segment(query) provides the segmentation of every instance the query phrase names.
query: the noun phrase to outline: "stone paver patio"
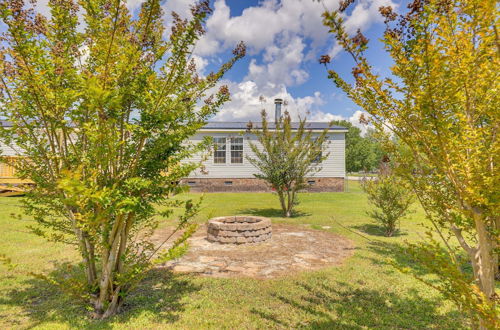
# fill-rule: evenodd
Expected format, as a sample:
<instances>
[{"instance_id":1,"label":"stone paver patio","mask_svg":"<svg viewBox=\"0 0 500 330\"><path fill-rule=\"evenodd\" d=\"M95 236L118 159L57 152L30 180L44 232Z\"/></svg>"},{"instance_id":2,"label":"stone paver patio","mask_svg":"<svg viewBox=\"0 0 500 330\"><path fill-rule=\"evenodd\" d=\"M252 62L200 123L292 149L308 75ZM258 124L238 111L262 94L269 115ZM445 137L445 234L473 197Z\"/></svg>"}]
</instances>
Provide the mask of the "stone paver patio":
<instances>
[{"instance_id":1,"label":"stone paver patio","mask_svg":"<svg viewBox=\"0 0 500 330\"><path fill-rule=\"evenodd\" d=\"M162 266L180 273L194 273L205 276L220 277L237 277L274 278L302 271L315 270L339 264L354 253L354 243L346 238L326 231L309 229L304 226L273 224L273 236L268 242L238 245L210 242L206 239L207 235L207 227L202 225L190 239L190 248L188 253L178 260L171 261ZM156 232L153 239L159 241L168 234L169 228Z\"/></svg>"}]
</instances>

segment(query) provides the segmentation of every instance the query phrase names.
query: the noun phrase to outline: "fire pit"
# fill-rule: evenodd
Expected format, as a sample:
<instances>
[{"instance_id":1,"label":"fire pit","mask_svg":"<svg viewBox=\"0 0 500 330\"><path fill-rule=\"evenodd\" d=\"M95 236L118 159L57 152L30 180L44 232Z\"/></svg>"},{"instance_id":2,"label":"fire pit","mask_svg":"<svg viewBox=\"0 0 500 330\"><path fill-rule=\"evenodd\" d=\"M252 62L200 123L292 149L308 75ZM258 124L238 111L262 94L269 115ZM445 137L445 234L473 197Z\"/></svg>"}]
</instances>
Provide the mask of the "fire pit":
<instances>
[{"instance_id":1,"label":"fire pit","mask_svg":"<svg viewBox=\"0 0 500 330\"><path fill-rule=\"evenodd\" d=\"M272 234L271 222L270 219L264 217L248 216L228 216L224 217L219 217L209 220L208 227L208 232L207 239L212 242L217 242L225 244L239 244L260 242L265 241L271 238Z\"/></svg>"}]
</instances>

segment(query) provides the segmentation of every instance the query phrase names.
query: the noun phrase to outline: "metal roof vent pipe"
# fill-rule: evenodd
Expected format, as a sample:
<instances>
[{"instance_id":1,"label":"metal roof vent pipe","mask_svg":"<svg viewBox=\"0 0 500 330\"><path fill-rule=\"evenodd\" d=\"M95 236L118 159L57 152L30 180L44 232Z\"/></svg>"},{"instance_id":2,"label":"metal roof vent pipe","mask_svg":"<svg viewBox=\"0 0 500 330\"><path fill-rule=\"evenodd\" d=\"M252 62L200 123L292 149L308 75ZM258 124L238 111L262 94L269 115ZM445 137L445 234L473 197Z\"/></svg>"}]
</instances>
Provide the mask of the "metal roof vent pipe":
<instances>
[{"instance_id":1,"label":"metal roof vent pipe","mask_svg":"<svg viewBox=\"0 0 500 330\"><path fill-rule=\"evenodd\" d=\"M283 102L283 100L279 98L277 98L274 100L275 106L275 123L278 123L281 118L281 109Z\"/></svg>"}]
</instances>

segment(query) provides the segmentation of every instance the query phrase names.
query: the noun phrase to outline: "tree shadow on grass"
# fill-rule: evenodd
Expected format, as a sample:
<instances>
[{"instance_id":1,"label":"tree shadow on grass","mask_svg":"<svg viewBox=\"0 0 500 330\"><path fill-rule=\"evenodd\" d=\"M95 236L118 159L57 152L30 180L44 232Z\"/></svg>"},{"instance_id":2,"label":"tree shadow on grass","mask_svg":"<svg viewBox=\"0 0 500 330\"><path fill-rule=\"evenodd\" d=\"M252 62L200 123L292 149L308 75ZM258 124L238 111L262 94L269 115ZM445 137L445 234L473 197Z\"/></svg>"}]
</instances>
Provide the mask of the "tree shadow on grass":
<instances>
[{"instance_id":1,"label":"tree shadow on grass","mask_svg":"<svg viewBox=\"0 0 500 330\"><path fill-rule=\"evenodd\" d=\"M270 309L253 309L252 313L269 322L274 327L320 329L360 329L365 328L388 329L460 329L465 328L463 318L458 311L444 313L439 311L443 300L421 297L415 289L401 294L364 287L356 284L341 282L334 282L329 285L321 284L314 286L304 283L297 283L303 290L305 294L291 296L277 295L273 297L288 307L293 309L292 315L299 315L298 320L291 320Z\"/></svg>"},{"instance_id":2,"label":"tree shadow on grass","mask_svg":"<svg viewBox=\"0 0 500 330\"><path fill-rule=\"evenodd\" d=\"M402 243L382 241L380 240L370 240L364 249L372 252L376 254L375 256L372 254L366 254L359 256L362 258L368 260L375 265L383 266L381 268L386 273L390 273L399 272L399 269L403 269L411 275L421 277L430 273L428 269L424 267L411 255L410 255L405 247Z\"/></svg>"},{"instance_id":3,"label":"tree shadow on grass","mask_svg":"<svg viewBox=\"0 0 500 330\"><path fill-rule=\"evenodd\" d=\"M283 212L281 209L273 208L248 208L246 209L242 209L238 210L238 213L243 214L249 214L257 216L270 217L276 217L274 218L280 217L284 217ZM293 213L291 218L307 216L311 215L310 213L299 211L301 210L295 210Z\"/></svg>"},{"instance_id":4,"label":"tree shadow on grass","mask_svg":"<svg viewBox=\"0 0 500 330\"><path fill-rule=\"evenodd\" d=\"M355 229L367 234L375 236L382 236L386 237L386 233L384 227L376 224L362 224L364 225L352 226L351 228ZM396 229L396 231L394 232L392 237L396 237L400 236L409 235L405 232L400 230L401 229Z\"/></svg>"},{"instance_id":5,"label":"tree shadow on grass","mask_svg":"<svg viewBox=\"0 0 500 330\"><path fill-rule=\"evenodd\" d=\"M65 293L60 286L36 277L31 277L20 283L23 289L13 289L2 294L0 298L0 305L22 308L22 316L14 315L12 320L7 321L15 326L27 327L24 320L22 325L20 319L28 319L29 328L49 322L56 322L63 323L70 327L107 329L113 327L112 323L125 323L145 312L154 317L153 321L164 323L174 323L179 319L185 305L181 302L183 297L192 292L198 291L199 287L195 285L185 276L174 274L165 269L152 269L137 288L130 293L126 300L121 313L114 317L107 320L95 320L91 318L87 302ZM65 263L56 265L55 270L48 275L53 278L58 278L72 276L82 277L82 270L73 264Z\"/></svg>"},{"instance_id":6,"label":"tree shadow on grass","mask_svg":"<svg viewBox=\"0 0 500 330\"><path fill-rule=\"evenodd\" d=\"M408 273L413 276L421 278L426 275L432 274L431 270L423 265L421 263L416 257L409 253L408 249L404 245L396 243L377 241L373 240L368 244L368 249L385 258L376 258L368 256L363 256L363 258L369 259L372 263L384 266L386 268L387 265L392 266L393 271L400 271L397 269L403 269ZM472 268L468 259L464 252L455 255L460 264L462 271L472 277ZM439 280L436 278L426 278L427 281L432 283ZM419 253L418 247L414 247L414 253ZM443 254L447 253L443 246L442 252Z\"/></svg>"}]
</instances>

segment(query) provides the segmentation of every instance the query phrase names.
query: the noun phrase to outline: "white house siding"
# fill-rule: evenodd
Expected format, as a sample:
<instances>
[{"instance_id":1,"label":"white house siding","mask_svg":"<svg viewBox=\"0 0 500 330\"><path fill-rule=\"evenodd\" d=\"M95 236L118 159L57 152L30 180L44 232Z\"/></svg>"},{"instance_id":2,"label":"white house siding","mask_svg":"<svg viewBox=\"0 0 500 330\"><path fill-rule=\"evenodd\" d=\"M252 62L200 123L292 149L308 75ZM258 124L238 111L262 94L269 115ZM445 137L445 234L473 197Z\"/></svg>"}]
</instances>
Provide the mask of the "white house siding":
<instances>
[{"instance_id":1,"label":"white house siding","mask_svg":"<svg viewBox=\"0 0 500 330\"><path fill-rule=\"evenodd\" d=\"M254 174L257 170L245 157L252 156L252 152L249 143L253 143L258 144L256 136L250 133L236 132L227 131L229 132L199 132L190 139L192 143L200 143L205 136L218 137L226 137L226 164L215 164L214 161L213 153L209 155L208 159L203 162L205 168L194 171L188 178L202 178L206 179L227 178L254 178ZM313 176L320 178L323 177L330 177L345 178L345 133L332 131L328 136L328 142L325 151L329 153L328 158L323 161L321 170ZM229 137L243 137L243 164L232 164L230 161L230 146ZM200 154L192 157L189 161L198 162L202 160L202 155Z\"/></svg>"},{"instance_id":2,"label":"white house siding","mask_svg":"<svg viewBox=\"0 0 500 330\"><path fill-rule=\"evenodd\" d=\"M227 148L226 155L226 164L214 164L213 154L209 155L208 159L204 163L204 170L199 169L192 173L188 178L202 178L206 179L217 178L254 178L255 168L245 157L252 154L249 143L253 143L258 144L256 136L250 133L236 132L227 131L229 132L200 132L194 135L190 140L194 143L200 143L205 136L220 137L226 137ZM321 170L313 176L320 178L345 178L345 133L332 131L328 136L328 142L325 152L329 152L328 158L323 161ZM229 137L243 137L243 164L234 164L230 163L230 146ZM15 150L0 142L0 155L5 156L16 156L17 154ZM201 153L192 157L189 161L199 162L202 158Z\"/></svg>"},{"instance_id":3,"label":"white house siding","mask_svg":"<svg viewBox=\"0 0 500 330\"><path fill-rule=\"evenodd\" d=\"M7 145L1 142L0 143L0 156L16 156L17 154L15 150Z\"/></svg>"}]
</instances>

